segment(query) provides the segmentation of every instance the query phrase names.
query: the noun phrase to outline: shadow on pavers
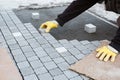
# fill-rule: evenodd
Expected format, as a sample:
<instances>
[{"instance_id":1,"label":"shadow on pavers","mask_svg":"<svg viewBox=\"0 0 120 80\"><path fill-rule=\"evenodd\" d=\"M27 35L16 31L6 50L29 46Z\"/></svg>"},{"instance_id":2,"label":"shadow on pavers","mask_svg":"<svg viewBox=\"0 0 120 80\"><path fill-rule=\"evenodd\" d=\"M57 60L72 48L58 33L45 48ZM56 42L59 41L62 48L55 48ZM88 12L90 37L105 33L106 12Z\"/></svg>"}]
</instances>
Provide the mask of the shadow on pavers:
<instances>
[{"instance_id":1,"label":"shadow on pavers","mask_svg":"<svg viewBox=\"0 0 120 80\"><path fill-rule=\"evenodd\" d=\"M60 27L57 29L52 30L50 33L58 40L64 39L71 40L75 39L80 40L87 40L91 41L96 40L105 40L103 39L111 40L114 36L116 32L117 28L116 28L113 26L93 16L86 12L84 12L84 13L80 15L74 19L65 24L63 27ZM66 6L62 7L58 7L46 9L31 10L27 9L19 10L14 10L14 11L16 14L20 19L23 23L32 23L35 27L38 31L38 29L40 25L41 24L46 21L55 19L57 16L57 15L61 13L65 10ZM85 24L89 24L87 23L91 23L96 26L97 26L97 32L93 34L90 34L84 31L84 28ZM38 20L34 20L31 18L31 14L34 12L39 12L40 14L40 19Z\"/></svg>"}]
</instances>

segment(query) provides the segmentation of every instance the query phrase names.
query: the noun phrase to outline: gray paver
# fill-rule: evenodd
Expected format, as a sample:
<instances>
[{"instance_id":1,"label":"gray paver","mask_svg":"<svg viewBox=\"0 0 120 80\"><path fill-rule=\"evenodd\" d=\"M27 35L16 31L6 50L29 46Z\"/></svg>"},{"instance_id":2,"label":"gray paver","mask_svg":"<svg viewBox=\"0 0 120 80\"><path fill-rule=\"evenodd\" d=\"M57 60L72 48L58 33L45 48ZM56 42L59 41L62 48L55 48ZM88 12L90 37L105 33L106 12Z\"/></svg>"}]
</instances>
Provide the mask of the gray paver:
<instances>
[{"instance_id":1,"label":"gray paver","mask_svg":"<svg viewBox=\"0 0 120 80\"><path fill-rule=\"evenodd\" d=\"M57 57L59 58L55 58L53 59L56 64L58 64L65 61L62 57Z\"/></svg>"},{"instance_id":2,"label":"gray paver","mask_svg":"<svg viewBox=\"0 0 120 80\"><path fill-rule=\"evenodd\" d=\"M12 54L14 55L18 55L23 54L22 50L20 49L15 49L17 50L12 50Z\"/></svg>"},{"instance_id":3,"label":"gray paver","mask_svg":"<svg viewBox=\"0 0 120 80\"><path fill-rule=\"evenodd\" d=\"M48 56L46 56L39 59L44 63L45 62L47 62L52 61L52 59Z\"/></svg>"},{"instance_id":4,"label":"gray paver","mask_svg":"<svg viewBox=\"0 0 120 80\"><path fill-rule=\"evenodd\" d=\"M68 70L63 72L65 73L64 74L70 79L74 77L78 76L78 74L72 71Z\"/></svg>"},{"instance_id":5,"label":"gray paver","mask_svg":"<svg viewBox=\"0 0 120 80\"><path fill-rule=\"evenodd\" d=\"M56 68L57 66L54 62L50 61L52 62L48 62L44 63L45 67L49 70Z\"/></svg>"},{"instance_id":6,"label":"gray paver","mask_svg":"<svg viewBox=\"0 0 120 80\"><path fill-rule=\"evenodd\" d=\"M46 73L38 76L40 80L53 80L52 76L48 73Z\"/></svg>"},{"instance_id":7,"label":"gray paver","mask_svg":"<svg viewBox=\"0 0 120 80\"><path fill-rule=\"evenodd\" d=\"M63 63L57 64L59 68L63 71L68 69L69 65L69 64L65 62L61 62Z\"/></svg>"},{"instance_id":8,"label":"gray paver","mask_svg":"<svg viewBox=\"0 0 120 80\"><path fill-rule=\"evenodd\" d=\"M27 62L29 61L25 61L23 62L17 63L17 64L20 69L23 68L30 67L29 63Z\"/></svg>"},{"instance_id":9,"label":"gray paver","mask_svg":"<svg viewBox=\"0 0 120 80\"><path fill-rule=\"evenodd\" d=\"M56 68L54 69L49 71L52 76L56 76L64 73L58 68Z\"/></svg>"},{"instance_id":10,"label":"gray paver","mask_svg":"<svg viewBox=\"0 0 120 80\"><path fill-rule=\"evenodd\" d=\"M31 52L24 53L27 58L30 57L35 56L35 54L32 50Z\"/></svg>"},{"instance_id":11,"label":"gray paver","mask_svg":"<svg viewBox=\"0 0 120 80\"><path fill-rule=\"evenodd\" d=\"M41 67L39 68L38 68L34 70L37 75L40 75L48 72L45 67Z\"/></svg>"},{"instance_id":12,"label":"gray paver","mask_svg":"<svg viewBox=\"0 0 120 80\"><path fill-rule=\"evenodd\" d=\"M59 52L53 52L48 54L52 59L59 57L61 56L57 53Z\"/></svg>"},{"instance_id":13,"label":"gray paver","mask_svg":"<svg viewBox=\"0 0 120 80\"><path fill-rule=\"evenodd\" d=\"M58 41L62 44L65 44L70 43L65 39L61 40Z\"/></svg>"},{"instance_id":14,"label":"gray paver","mask_svg":"<svg viewBox=\"0 0 120 80\"><path fill-rule=\"evenodd\" d=\"M76 76L78 77L75 77L69 80L83 80L80 76Z\"/></svg>"},{"instance_id":15,"label":"gray paver","mask_svg":"<svg viewBox=\"0 0 120 80\"><path fill-rule=\"evenodd\" d=\"M76 55L80 54L80 51L78 49L74 48L72 48L68 49L68 50L71 54L75 56Z\"/></svg>"},{"instance_id":16,"label":"gray paver","mask_svg":"<svg viewBox=\"0 0 120 80\"><path fill-rule=\"evenodd\" d=\"M34 72L32 68L31 67L27 67L25 68L21 68L20 70L23 76L27 76L33 74L34 74Z\"/></svg>"},{"instance_id":17,"label":"gray paver","mask_svg":"<svg viewBox=\"0 0 120 80\"><path fill-rule=\"evenodd\" d=\"M22 54L18 55L15 55L14 57L16 62L21 62L26 61L26 57Z\"/></svg>"},{"instance_id":18,"label":"gray paver","mask_svg":"<svg viewBox=\"0 0 120 80\"><path fill-rule=\"evenodd\" d=\"M38 60L30 62L31 66L35 69L43 66L43 65L40 60Z\"/></svg>"},{"instance_id":19,"label":"gray paver","mask_svg":"<svg viewBox=\"0 0 120 80\"><path fill-rule=\"evenodd\" d=\"M79 45L80 44L78 40L71 40L70 43L75 46Z\"/></svg>"},{"instance_id":20,"label":"gray paver","mask_svg":"<svg viewBox=\"0 0 120 80\"><path fill-rule=\"evenodd\" d=\"M90 43L88 40L87 40L80 41L81 44L86 45Z\"/></svg>"},{"instance_id":21,"label":"gray paver","mask_svg":"<svg viewBox=\"0 0 120 80\"><path fill-rule=\"evenodd\" d=\"M70 64L72 64L76 62L78 60L73 56L68 56L64 57L66 61Z\"/></svg>"},{"instance_id":22,"label":"gray paver","mask_svg":"<svg viewBox=\"0 0 120 80\"><path fill-rule=\"evenodd\" d=\"M24 80L38 80L37 76L34 74L27 76L24 77Z\"/></svg>"},{"instance_id":23,"label":"gray paver","mask_svg":"<svg viewBox=\"0 0 120 80\"><path fill-rule=\"evenodd\" d=\"M35 52L39 58L47 56L47 53L45 51L41 50L42 51Z\"/></svg>"},{"instance_id":24,"label":"gray paver","mask_svg":"<svg viewBox=\"0 0 120 80\"><path fill-rule=\"evenodd\" d=\"M67 77L63 74L61 75L56 76L55 75L54 80L68 80Z\"/></svg>"},{"instance_id":25,"label":"gray paver","mask_svg":"<svg viewBox=\"0 0 120 80\"><path fill-rule=\"evenodd\" d=\"M85 55L81 54L79 54L75 56L78 60L82 59Z\"/></svg>"},{"instance_id":26,"label":"gray paver","mask_svg":"<svg viewBox=\"0 0 120 80\"><path fill-rule=\"evenodd\" d=\"M9 46L11 50L14 50L20 48L18 44L10 44Z\"/></svg>"},{"instance_id":27,"label":"gray paver","mask_svg":"<svg viewBox=\"0 0 120 80\"><path fill-rule=\"evenodd\" d=\"M39 60L38 56L31 56L33 57L29 57L27 58L29 62L36 61L34 60Z\"/></svg>"},{"instance_id":28,"label":"gray paver","mask_svg":"<svg viewBox=\"0 0 120 80\"><path fill-rule=\"evenodd\" d=\"M24 53L31 52L33 51L31 47L29 46L24 46L22 47L21 47Z\"/></svg>"}]
</instances>

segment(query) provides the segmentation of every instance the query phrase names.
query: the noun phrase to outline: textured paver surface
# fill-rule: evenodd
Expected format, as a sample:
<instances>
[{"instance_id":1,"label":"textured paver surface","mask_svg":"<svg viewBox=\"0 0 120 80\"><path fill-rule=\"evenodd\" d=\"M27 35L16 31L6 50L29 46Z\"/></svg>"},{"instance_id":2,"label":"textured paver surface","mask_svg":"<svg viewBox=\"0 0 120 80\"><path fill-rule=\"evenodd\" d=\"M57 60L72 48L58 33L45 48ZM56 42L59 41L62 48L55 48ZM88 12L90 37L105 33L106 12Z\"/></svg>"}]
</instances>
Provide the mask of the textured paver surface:
<instances>
[{"instance_id":1,"label":"textured paver surface","mask_svg":"<svg viewBox=\"0 0 120 80\"><path fill-rule=\"evenodd\" d=\"M90 42L86 40L82 41L74 40L69 41L65 39L60 40L56 40L51 34L47 33L39 33L31 23L27 23L23 24L18 18L13 11L9 10L5 11L1 11L0 14L0 46L6 48L10 54L12 59L15 61L16 65L20 71L21 75L23 76L24 80L86 80L90 79L86 77L78 74L69 70L68 69L69 66L82 58L96 48L100 43L99 41L92 41Z\"/></svg>"}]
</instances>

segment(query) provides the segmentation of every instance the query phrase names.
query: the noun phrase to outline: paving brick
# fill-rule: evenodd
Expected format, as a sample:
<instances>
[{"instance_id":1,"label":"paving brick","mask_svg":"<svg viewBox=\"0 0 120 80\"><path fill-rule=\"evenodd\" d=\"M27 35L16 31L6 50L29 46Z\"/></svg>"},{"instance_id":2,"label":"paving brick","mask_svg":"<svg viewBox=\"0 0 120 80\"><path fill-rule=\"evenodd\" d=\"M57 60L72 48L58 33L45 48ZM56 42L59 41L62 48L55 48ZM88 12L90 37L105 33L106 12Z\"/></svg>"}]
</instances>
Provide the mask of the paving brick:
<instances>
[{"instance_id":1,"label":"paving brick","mask_svg":"<svg viewBox=\"0 0 120 80\"><path fill-rule=\"evenodd\" d=\"M95 50L96 49L96 45L95 47L94 45L90 43L90 44L85 45L86 48L90 50Z\"/></svg>"},{"instance_id":2,"label":"paving brick","mask_svg":"<svg viewBox=\"0 0 120 80\"><path fill-rule=\"evenodd\" d=\"M30 52L24 53L27 58L30 57L37 55L32 51L33 52Z\"/></svg>"},{"instance_id":3,"label":"paving brick","mask_svg":"<svg viewBox=\"0 0 120 80\"><path fill-rule=\"evenodd\" d=\"M43 64L45 65L45 67L49 70L56 68L58 66L53 62L47 62Z\"/></svg>"},{"instance_id":4,"label":"paving brick","mask_svg":"<svg viewBox=\"0 0 120 80\"><path fill-rule=\"evenodd\" d=\"M74 56L79 60L81 59L86 55L84 55L80 53L80 54Z\"/></svg>"},{"instance_id":5,"label":"paving brick","mask_svg":"<svg viewBox=\"0 0 120 80\"><path fill-rule=\"evenodd\" d=\"M62 45L67 49L69 49L73 48L73 45L69 43L65 44Z\"/></svg>"},{"instance_id":6,"label":"paving brick","mask_svg":"<svg viewBox=\"0 0 120 80\"><path fill-rule=\"evenodd\" d=\"M55 76L54 79L55 80L69 80L66 76L62 74L62 75Z\"/></svg>"},{"instance_id":7,"label":"paving brick","mask_svg":"<svg viewBox=\"0 0 120 80\"><path fill-rule=\"evenodd\" d=\"M45 50L48 54L56 51L55 49L51 47L52 48L45 48Z\"/></svg>"},{"instance_id":8,"label":"paving brick","mask_svg":"<svg viewBox=\"0 0 120 80\"><path fill-rule=\"evenodd\" d=\"M18 55L15 55L14 58L16 62L21 62L26 61L26 57L22 54Z\"/></svg>"},{"instance_id":9,"label":"paving brick","mask_svg":"<svg viewBox=\"0 0 120 80\"><path fill-rule=\"evenodd\" d=\"M45 67L41 67L39 68L38 68L34 70L37 75L40 75L48 72Z\"/></svg>"},{"instance_id":10,"label":"paving brick","mask_svg":"<svg viewBox=\"0 0 120 80\"><path fill-rule=\"evenodd\" d=\"M41 63L52 61L52 59L48 56L46 56L39 59L43 62Z\"/></svg>"},{"instance_id":11,"label":"paving brick","mask_svg":"<svg viewBox=\"0 0 120 80\"><path fill-rule=\"evenodd\" d=\"M75 57L71 56L67 56L65 57L64 57L66 61L70 64L72 64L76 62L77 60Z\"/></svg>"},{"instance_id":12,"label":"paving brick","mask_svg":"<svg viewBox=\"0 0 120 80\"><path fill-rule=\"evenodd\" d=\"M21 68L20 71L21 72L23 76L27 76L33 74L34 74L34 72L32 68L31 67L27 67L25 68Z\"/></svg>"},{"instance_id":13,"label":"paving brick","mask_svg":"<svg viewBox=\"0 0 120 80\"><path fill-rule=\"evenodd\" d=\"M63 63L57 64L59 68L63 71L68 69L69 65L69 64L65 62L61 62Z\"/></svg>"},{"instance_id":14,"label":"paving brick","mask_svg":"<svg viewBox=\"0 0 120 80\"><path fill-rule=\"evenodd\" d=\"M60 48L56 48L56 50L58 53L62 53L67 52L67 49L64 47L58 47Z\"/></svg>"},{"instance_id":15,"label":"paving brick","mask_svg":"<svg viewBox=\"0 0 120 80\"><path fill-rule=\"evenodd\" d=\"M22 47L21 47L24 53L31 52L33 51L31 47L29 46L24 46Z\"/></svg>"},{"instance_id":16,"label":"paving brick","mask_svg":"<svg viewBox=\"0 0 120 80\"><path fill-rule=\"evenodd\" d=\"M14 40L16 39L10 39L12 40L7 40L7 44L9 45L18 43Z\"/></svg>"},{"instance_id":17,"label":"paving brick","mask_svg":"<svg viewBox=\"0 0 120 80\"><path fill-rule=\"evenodd\" d=\"M91 80L87 77L82 75L80 76L84 79L82 80Z\"/></svg>"},{"instance_id":18,"label":"paving brick","mask_svg":"<svg viewBox=\"0 0 120 80\"><path fill-rule=\"evenodd\" d=\"M42 47L38 47L33 49L35 50L33 51L38 52L43 51L43 48Z\"/></svg>"},{"instance_id":19,"label":"paving brick","mask_svg":"<svg viewBox=\"0 0 120 80\"><path fill-rule=\"evenodd\" d=\"M47 56L47 53L44 51L42 50L38 52L35 52L39 58Z\"/></svg>"},{"instance_id":20,"label":"paving brick","mask_svg":"<svg viewBox=\"0 0 120 80\"><path fill-rule=\"evenodd\" d=\"M24 80L38 80L37 76L34 74L27 76L24 77Z\"/></svg>"},{"instance_id":21,"label":"paving brick","mask_svg":"<svg viewBox=\"0 0 120 80\"><path fill-rule=\"evenodd\" d=\"M21 47L24 46L28 46L28 45L27 41L22 41L22 40L18 42Z\"/></svg>"},{"instance_id":22,"label":"paving brick","mask_svg":"<svg viewBox=\"0 0 120 80\"><path fill-rule=\"evenodd\" d=\"M88 49L86 47L80 44L80 45L75 46L76 48L80 50L80 51Z\"/></svg>"},{"instance_id":23,"label":"paving brick","mask_svg":"<svg viewBox=\"0 0 120 80\"><path fill-rule=\"evenodd\" d=\"M59 43L53 43L55 44L50 44L55 48L64 47Z\"/></svg>"},{"instance_id":24,"label":"paving brick","mask_svg":"<svg viewBox=\"0 0 120 80\"><path fill-rule=\"evenodd\" d=\"M30 43L33 43L37 42L34 38L32 39L30 39L26 40Z\"/></svg>"},{"instance_id":25,"label":"paving brick","mask_svg":"<svg viewBox=\"0 0 120 80\"><path fill-rule=\"evenodd\" d=\"M71 80L84 80L79 76L75 77L70 79Z\"/></svg>"},{"instance_id":26,"label":"paving brick","mask_svg":"<svg viewBox=\"0 0 120 80\"><path fill-rule=\"evenodd\" d=\"M40 46L42 46L42 48L49 48L53 47L49 44L44 44Z\"/></svg>"},{"instance_id":27,"label":"paving brick","mask_svg":"<svg viewBox=\"0 0 120 80\"><path fill-rule=\"evenodd\" d=\"M51 52L53 53L47 54L53 59L61 56L56 52Z\"/></svg>"},{"instance_id":28,"label":"paving brick","mask_svg":"<svg viewBox=\"0 0 120 80\"><path fill-rule=\"evenodd\" d=\"M79 45L80 44L78 40L71 40L70 43L75 46Z\"/></svg>"},{"instance_id":29,"label":"paving brick","mask_svg":"<svg viewBox=\"0 0 120 80\"><path fill-rule=\"evenodd\" d=\"M18 36L20 37L16 37L14 38L18 41L24 41L25 40L23 36Z\"/></svg>"},{"instance_id":30,"label":"paving brick","mask_svg":"<svg viewBox=\"0 0 120 80\"><path fill-rule=\"evenodd\" d=\"M56 76L64 73L58 68L54 68L56 69L53 69L49 71L52 76Z\"/></svg>"},{"instance_id":31,"label":"paving brick","mask_svg":"<svg viewBox=\"0 0 120 80\"><path fill-rule=\"evenodd\" d=\"M88 40L87 40L80 41L81 44L86 45L90 43Z\"/></svg>"},{"instance_id":32,"label":"paving brick","mask_svg":"<svg viewBox=\"0 0 120 80\"><path fill-rule=\"evenodd\" d=\"M40 60L36 60L29 63L31 64L31 65L34 69L39 68L43 66Z\"/></svg>"},{"instance_id":33,"label":"paving brick","mask_svg":"<svg viewBox=\"0 0 120 80\"><path fill-rule=\"evenodd\" d=\"M65 53L60 53L60 55L64 57L69 56L70 56L72 55L68 52L63 52Z\"/></svg>"},{"instance_id":34,"label":"paving brick","mask_svg":"<svg viewBox=\"0 0 120 80\"><path fill-rule=\"evenodd\" d=\"M14 32L16 33L12 33L14 37L18 37L23 35L19 32Z\"/></svg>"},{"instance_id":35,"label":"paving brick","mask_svg":"<svg viewBox=\"0 0 120 80\"><path fill-rule=\"evenodd\" d=\"M25 61L23 62L17 63L17 64L19 68L20 69L30 67L29 63L27 62L29 61Z\"/></svg>"},{"instance_id":36,"label":"paving brick","mask_svg":"<svg viewBox=\"0 0 120 80\"><path fill-rule=\"evenodd\" d=\"M58 42L55 38L54 40L48 41L50 44L54 44Z\"/></svg>"},{"instance_id":37,"label":"paving brick","mask_svg":"<svg viewBox=\"0 0 120 80\"><path fill-rule=\"evenodd\" d=\"M40 80L49 80L47 79L52 80L53 80L52 76L48 73L46 73L38 76Z\"/></svg>"},{"instance_id":38,"label":"paving brick","mask_svg":"<svg viewBox=\"0 0 120 80\"><path fill-rule=\"evenodd\" d=\"M19 49L20 48L18 44L10 44L9 47L11 50Z\"/></svg>"},{"instance_id":39,"label":"paving brick","mask_svg":"<svg viewBox=\"0 0 120 80\"><path fill-rule=\"evenodd\" d=\"M71 54L75 56L76 55L80 54L80 51L78 49L74 48L72 48L68 49L68 50Z\"/></svg>"},{"instance_id":40,"label":"paving brick","mask_svg":"<svg viewBox=\"0 0 120 80\"><path fill-rule=\"evenodd\" d=\"M56 64L57 64L61 63L65 61L62 57L58 57L58 58L53 59Z\"/></svg>"},{"instance_id":41,"label":"paving brick","mask_svg":"<svg viewBox=\"0 0 120 80\"><path fill-rule=\"evenodd\" d=\"M81 52L86 55L91 53L91 50L87 49L88 50L82 50Z\"/></svg>"},{"instance_id":42,"label":"paving brick","mask_svg":"<svg viewBox=\"0 0 120 80\"><path fill-rule=\"evenodd\" d=\"M5 39L8 40L14 39L15 38L11 35L7 36L6 35Z\"/></svg>"},{"instance_id":43,"label":"paving brick","mask_svg":"<svg viewBox=\"0 0 120 80\"><path fill-rule=\"evenodd\" d=\"M98 47L99 45L100 47L100 41L91 41L91 43Z\"/></svg>"},{"instance_id":44,"label":"paving brick","mask_svg":"<svg viewBox=\"0 0 120 80\"><path fill-rule=\"evenodd\" d=\"M58 41L62 44L66 44L69 43L68 40L64 39Z\"/></svg>"},{"instance_id":45,"label":"paving brick","mask_svg":"<svg viewBox=\"0 0 120 80\"><path fill-rule=\"evenodd\" d=\"M64 71L64 73L67 77L68 78L70 79L74 77L78 76L78 74L72 71L68 70L66 71Z\"/></svg>"},{"instance_id":46,"label":"paving brick","mask_svg":"<svg viewBox=\"0 0 120 80\"><path fill-rule=\"evenodd\" d=\"M42 38L41 38L37 40L39 43L40 44L47 44L48 43L46 39Z\"/></svg>"},{"instance_id":47,"label":"paving brick","mask_svg":"<svg viewBox=\"0 0 120 80\"><path fill-rule=\"evenodd\" d=\"M31 56L33 57L29 57L27 58L29 62L36 61L34 60L39 60L38 56Z\"/></svg>"}]
</instances>

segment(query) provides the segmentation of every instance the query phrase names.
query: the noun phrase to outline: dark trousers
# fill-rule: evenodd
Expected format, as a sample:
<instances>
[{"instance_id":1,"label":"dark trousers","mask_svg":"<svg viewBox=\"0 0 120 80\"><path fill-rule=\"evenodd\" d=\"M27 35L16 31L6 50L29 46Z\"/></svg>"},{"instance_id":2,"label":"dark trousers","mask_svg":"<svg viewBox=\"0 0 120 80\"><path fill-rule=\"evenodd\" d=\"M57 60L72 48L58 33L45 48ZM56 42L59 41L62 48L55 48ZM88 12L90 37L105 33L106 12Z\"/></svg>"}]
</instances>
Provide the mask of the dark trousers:
<instances>
[{"instance_id":1,"label":"dark trousers","mask_svg":"<svg viewBox=\"0 0 120 80\"><path fill-rule=\"evenodd\" d=\"M59 14L57 19L55 20L62 26L67 22L72 19L76 17L86 10L88 9L98 2L102 0L77 0L73 1L70 5L71 6L67 6L69 7L61 14ZM116 34L116 35L111 42L110 45L116 49L120 52L120 28L119 28ZM120 24L120 17L118 20L118 24Z\"/></svg>"}]
</instances>

